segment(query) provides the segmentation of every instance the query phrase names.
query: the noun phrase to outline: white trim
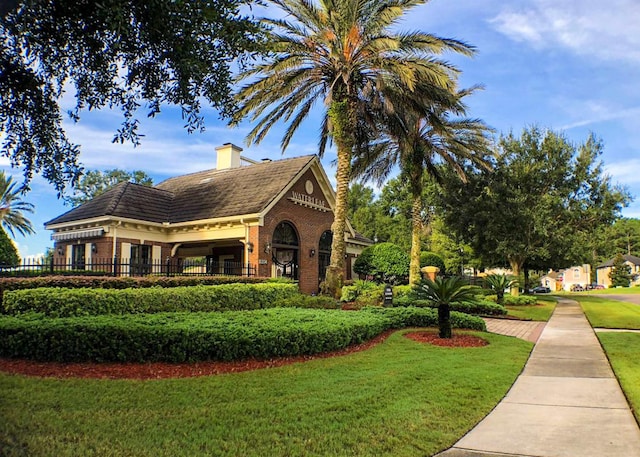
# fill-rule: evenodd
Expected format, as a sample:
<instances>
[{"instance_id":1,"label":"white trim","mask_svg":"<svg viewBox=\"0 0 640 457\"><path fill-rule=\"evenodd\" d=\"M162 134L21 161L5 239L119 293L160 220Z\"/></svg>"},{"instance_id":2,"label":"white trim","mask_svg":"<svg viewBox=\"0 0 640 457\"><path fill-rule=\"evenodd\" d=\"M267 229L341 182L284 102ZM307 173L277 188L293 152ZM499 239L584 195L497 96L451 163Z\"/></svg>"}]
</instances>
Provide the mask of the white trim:
<instances>
[{"instance_id":1,"label":"white trim","mask_svg":"<svg viewBox=\"0 0 640 457\"><path fill-rule=\"evenodd\" d=\"M55 241L60 241L76 239L98 237L103 235L105 231L104 228L100 227L101 228L97 228L85 230L80 230L65 232L61 232L55 233L51 235L51 239Z\"/></svg>"}]
</instances>

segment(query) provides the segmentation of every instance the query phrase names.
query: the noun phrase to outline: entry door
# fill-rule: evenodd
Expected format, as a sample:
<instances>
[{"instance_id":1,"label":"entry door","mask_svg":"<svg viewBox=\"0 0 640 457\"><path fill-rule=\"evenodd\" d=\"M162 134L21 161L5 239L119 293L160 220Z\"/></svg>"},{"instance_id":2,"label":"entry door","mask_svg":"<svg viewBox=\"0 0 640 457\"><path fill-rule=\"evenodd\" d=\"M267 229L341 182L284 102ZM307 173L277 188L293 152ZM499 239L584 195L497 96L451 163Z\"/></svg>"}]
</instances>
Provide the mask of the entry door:
<instances>
[{"instance_id":1,"label":"entry door","mask_svg":"<svg viewBox=\"0 0 640 457\"><path fill-rule=\"evenodd\" d=\"M150 259L151 261L151 246L145 245L131 245L131 273L134 275L145 275L150 274L151 270Z\"/></svg>"}]
</instances>

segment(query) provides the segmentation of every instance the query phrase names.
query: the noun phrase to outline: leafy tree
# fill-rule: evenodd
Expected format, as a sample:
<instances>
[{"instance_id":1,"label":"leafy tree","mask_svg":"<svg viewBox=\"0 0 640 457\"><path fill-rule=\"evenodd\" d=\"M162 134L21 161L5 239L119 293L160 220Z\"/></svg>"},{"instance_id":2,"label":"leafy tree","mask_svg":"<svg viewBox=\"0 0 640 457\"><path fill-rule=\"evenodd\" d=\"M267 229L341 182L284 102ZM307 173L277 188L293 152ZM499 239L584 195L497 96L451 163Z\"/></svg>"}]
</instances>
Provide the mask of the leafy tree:
<instances>
[{"instance_id":1,"label":"leafy tree","mask_svg":"<svg viewBox=\"0 0 640 457\"><path fill-rule=\"evenodd\" d=\"M245 0L106 0L98 2L91 0L21 0L3 4L0 29L0 131L4 132L2 154L23 170L26 185L35 173L41 173L61 194L67 183L76 181L80 173L78 146L71 143L63 130L60 103L65 91L70 90L75 96L75 108L68 114L77 121L81 111L106 107L122 109L123 122L113 141L139 141L137 110L143 106L148 116L155 116L164 103L181 106L188 131L203 129L201 102L206 101L226 115L233 111L234 105L230 90L232 60L248 50L253 50L259 30L256 23L240 14L238 8Z\"/></svg>"},{"instance_id":2,"label":"leafy tree","mask_svg":"<svg viewBox=\"0 0 640 457\"><path fill-rule=\"evenodd\" d=\"M517 279L512 276L503 274L489 274L484 279L485 283L488 287L496 292L497 296L497 303L502 304L503 302L505 289L510 289L514 287L517 287L519 283Z\"/></svg>"},{"instance_id":3,"label":"leafy tree","mask_svg":"<svg viewBox=\"0 0 640 457\"><path fill-rule=\"evenodd\" d=\"M409 257L406 252L399 247L391 243L378 243L364 249L360 256L357 257L353 267L355 272L361 275L370 276L374 277L378 281L394 284L404 282L408 276L409 272Z\"/></svg>"},{"instance_id":4,"label":"leafy tree","mask_svg":"<svg viewBox=\"0 0 640 457\"><path fill-rule=\"evenodd\" d=\"M130 172L118 169L112 169L103 171L95 170L90 171L83 175L78 183L74 188L74 194L65 198L65 202L75 206L80 205L104 193L116 185L122 182L131 182L146 186L153 186L152 178L147 175L144 171L137 170Z\"/></svg>"},{"instance_id":5,"label":"leafy tree","mask_svg":"<svg viewBox=\"0 0 640 457\"><path fill-rule=\"evenodd\" d=\"M420 286L417 290L417 294L419 298L430 301L438 307L438 316L439 338L452 338L452 329L450 319L450 305L453 303L469 303L475 301L475 290L462 279L458 277L453 277L447 278L437 277L434 281L427 279L422 280Z\"/></svg>"},{"instance_id":6,"label":"leafy tree","mask_svg":"<svg viewBox=\"0 0 640 457\"><path fill-rule=\"evenodd\" d=\"M16 266L20 264L20 258L17 250L15 246L4 230L5 229L0 228L0 265L7 266Z\"/></svg>"},{"instance_id":7,"label":"leafy tree","mask_svg":"<svg viewBox=\"0 0 640 457\"><path fill-rule=\"evenodd\" d=\"M357 158L354 167L354 172L363 176L367 179L374 179L380 182L384 181L398 164L401 171L401 178L407 181L409 189L411 205L411 261L409 282L416 285L420 278L420 269L421 233L425 216L424 204L422 200L424 173L436 181L440 181L439 163L454 170L463 181L467 179L462 164L469 163L490 168L485 156L489 154L488 141L485 135L489 129L478 119L455 119L451 116L465 114L465 108L462 99L473 91L460 91L454 96L450 94L437 102L430 97L423 101L419 94L398 93L393 97L404 109L389 114L380 125L383 135L381 140L377 142L371 153Z\"/></svg>"},{"instance_id":8,"label":"leafy tree","mask_svg":"<svg viewBox=\"0 0 640 457\"><path fill-rule=\"evenodd\" d=\"M279 119L289 122L281 142L284 151L293 135L315 106L324 107L323 119L320 124L319 152L322 156L330 140L337 148L336 198L332 231L334 235L330 265L327 271L327 292L335 296L343 281L346 246L344 236L346 225L348 189L353 155L365 151L371 140L377 136L377 123L381 113L395 108L386 91L389 86L408 94L420 92L422 98L437 92L454 90L456 71L452 65L436 57L443 52L451 51L469 55L474 51L466 43L419 32L393 32L405 13L426 0L321 0L314 2L299 0L268 0L287 14L285 19L264 20L271 28L271 52L259 63L241 74L240 80L252 80L237 93L242 105L236 116L236 121L248 115L254 120L260 119L248 136L248 142L260 142Z\"/></svg>"},{"instance_id":9,"label":"leafy tree","mask_svg":"<svg viewBox=\"0 0 640 457\"><path fill-rule=\"evenodd\" d=\"M378 210L378 205L375 205L373 189L358 183L353 183L350 188L348 196L348 218L352 225L358 232L371 239L378 239L377 232L378 222L380 218L380 214Z\"/></svg>"},{"instance_id":10,"label":"leafy tree","mask_svg":"<svg viewBox=\"0 0 640 457\"><path fill-rule=\"evenodd\" d=\"M614 259L612 268L609 274L609 279L610 277L612 287L629 287L632 276L632 271L631 267L627 264L622 254L617 254Z\"/></svg>"},{"instance_id":11,"label":"leafy tree","mask_svg":"<svg viewBox=\"0 0 640 457\"><path fill-rule=\"evenodd\" d=\"M10 175L9 177L2 171L0 171L0 218L3 227L7 229L14 238L15 236L14 229L23 236L34 233L32 223L24 216L23 212L33 213L33 204L22 201L21 196L24 192L24 188L18 188Z\"/></svg>"},{"instance_id":12,"label":"leafy tree","mask_svg":"<svg viewBox=\"0 0 640 457\"><path fill-rule=\"evenodd\" d=\"M508 261L514 275L519 276L526 262L545 268L560 267L582 262L590 256L583 240L601 227L611 224L630 198L625 190L611 184L598 159L602 152L603 144L591 134L584 143L576 146L560 134L534 127L524 130L520 137L509 134L501 138L499 143L500 153L492 173L469 173L469 182L462 186L451 176L441 196L442 212L446 225L465 241L469 243L485 265L498 265ZM517 294L519 289L513 288L512 293Z\"/></svg>"}]
</instances>

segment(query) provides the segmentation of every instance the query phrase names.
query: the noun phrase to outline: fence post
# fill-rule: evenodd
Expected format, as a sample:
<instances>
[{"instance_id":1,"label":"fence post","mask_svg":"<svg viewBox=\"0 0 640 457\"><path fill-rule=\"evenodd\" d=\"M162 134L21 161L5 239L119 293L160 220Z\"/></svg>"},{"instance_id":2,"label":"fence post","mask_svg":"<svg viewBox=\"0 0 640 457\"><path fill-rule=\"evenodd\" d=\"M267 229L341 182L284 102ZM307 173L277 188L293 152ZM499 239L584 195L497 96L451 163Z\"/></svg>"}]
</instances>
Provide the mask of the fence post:
<instances>
[{"instance_id":1,"label":"fence post","mask_svg":"<svg viewBox=\"0 0 640 457\"><path fill-rule=\"evenodd\" d=\"M114 277L117 276L117 256L114 255L113 260L113 275Z\"/></svg>"},{"instance_id":2,"label":"fence post","mask_svg":"<svg viewBox=\"0 0 640 457\"><path fill-rule=\"evenodd\" d=\"M167 256L166 261L166 276L169 277L170 275L170 258L171 257Z\"/></svg>"},{"instance_id":3,"label":"fence post","mask_svg":"<svg viewBox=\"0 0 640 457\"><path fill-rule=\"evenodd\" d=\"M52 255L49 264L50 262L50 273L53 274L54 272L54 256Z\"/></svg>"}]
</instances>

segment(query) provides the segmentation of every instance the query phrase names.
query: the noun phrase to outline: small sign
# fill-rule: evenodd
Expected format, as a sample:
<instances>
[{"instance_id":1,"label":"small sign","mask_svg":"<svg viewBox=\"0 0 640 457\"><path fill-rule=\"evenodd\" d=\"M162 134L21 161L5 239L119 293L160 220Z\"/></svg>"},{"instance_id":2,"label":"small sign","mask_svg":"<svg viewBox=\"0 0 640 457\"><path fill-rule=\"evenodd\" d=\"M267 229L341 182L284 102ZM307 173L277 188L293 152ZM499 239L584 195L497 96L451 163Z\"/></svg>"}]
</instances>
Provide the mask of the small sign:
<instances>
[{"instance_id":1,"label":"small sign","mask_svg":"<svg viewBox=\"0 0 640 457\"><path fill-rule=\"evenodd\" d=\"M386 307L392 306L393 296L393 290L391 286L387 285L384 290L384 298L383 305Z\"/></svg>"},{"instance_id":2,"label":"small sign","mask_svg":"<svg viewBox=\"0 0 640 457\"><path fill-rule=\"evenodd\" d=\"M259 259L259 265L267 265L267 263L268 263L266 259Z\"/></svg>"}]
</instances>

